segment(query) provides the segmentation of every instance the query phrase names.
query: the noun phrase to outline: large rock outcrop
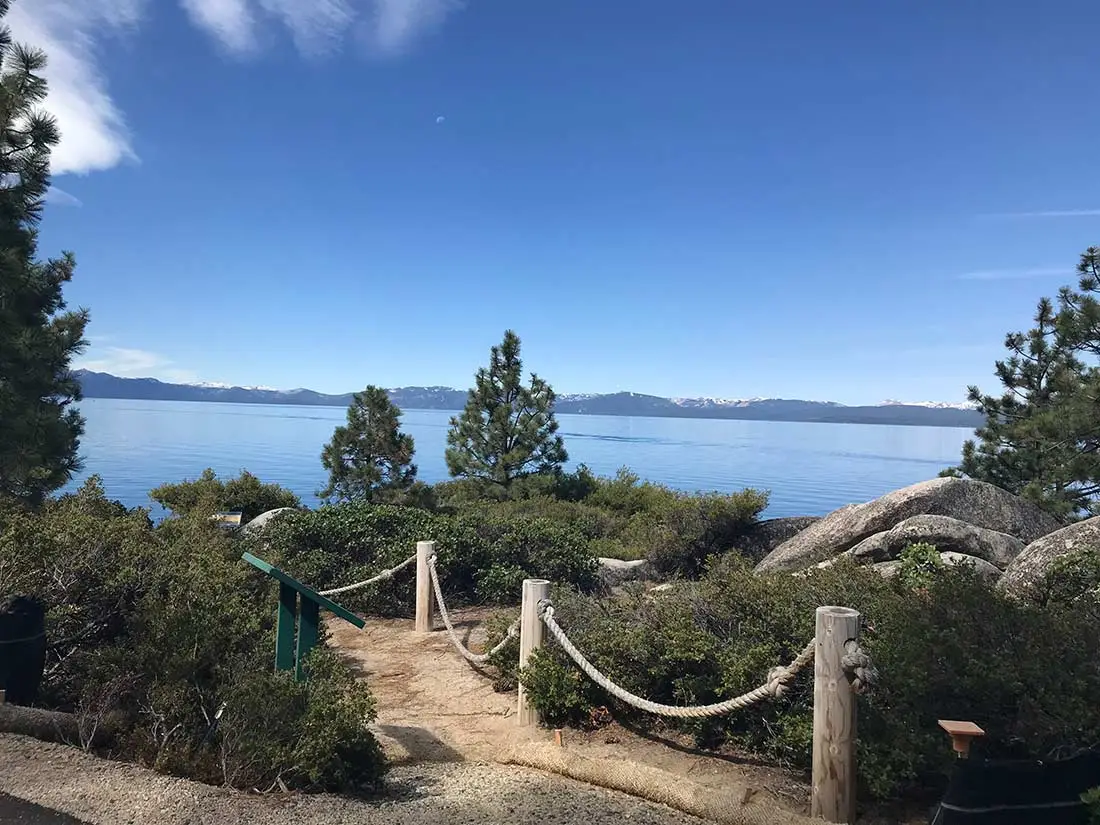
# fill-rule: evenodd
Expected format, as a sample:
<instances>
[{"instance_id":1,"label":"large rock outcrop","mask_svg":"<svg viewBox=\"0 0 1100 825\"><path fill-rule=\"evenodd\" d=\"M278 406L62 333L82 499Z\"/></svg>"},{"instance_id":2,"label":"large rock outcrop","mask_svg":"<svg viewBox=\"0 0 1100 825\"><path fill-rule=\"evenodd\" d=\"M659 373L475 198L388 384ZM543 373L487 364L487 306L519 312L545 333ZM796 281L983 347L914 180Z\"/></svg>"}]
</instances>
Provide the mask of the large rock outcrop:
<instances>
[{"instance_id":1,"label":"large rock outcrop","mask_svg":"<svg viewBox=\"0 0 1100 825\"><path fill-rule=\"evenodd\" d=\"M1100 516L1072 524L1042 537L1027 545L1008 567L997 586L1005 592L1016 596L1027 597L1032 594L1034 587L1042 581L1054 563L1060 559L1083 551L1100 549Z\"/></svg>"},{"instance_id":2,"label":"large rock outcrop","mask_svg":"<svg viewBox=\"0 0 1100 825\"><path fill-rule=\"evenodd\" d=\"M798 516L794 517L784 517L762 520L751 525L737 542L736 547L742 554L756 562L760 561L779 545L821 520L821 516Z\"/></svg>"},{"instance_id":3,"label":"large rock outcrop","mask_svg":"<svg viewBox=\"0 0 1100 825\"><path fill-rule=\"evenodd\" d=\"M650 566L646 560L622 560L603 557L597 559L599 566L599 576L604 583L610 586L616 586L628 581L634 581L648 578L650 571Z\"/></svg>"},{"instance_id":4,"label":"large rock outcrop","mask_svg":"<svg viewBox=\"0 0 1100 825\"><path fill-rule=\"evenodd\" d=\"M918 515L943 515L980 527L1008 534L1028 544L1063 526L1056 519L1029 502L990 484L960 478L937 478L897 490L871 502L851 505L836 510L776 548L755 567L758 573L792 571L802 569L845 552L867 538L888 531L901 522Z\"/></svg>"},{"instance_id":5,"label":"large rock outcrop","mask_svg":"<svg viewBox=\"0 0 1100 825\"><path fill-rule=\"evenodd\" d=\"M246 524L243 529L246 534L254 534L261 531L273 520L281 516L282 514L298 512L297 508L289 507L282 507L273 509L260 514Z\"/></svg>"},{"instance_id":6,"label":"large rock outcrop","mask_svg":"<svg viewBox=\"0 0 1100 825\"><path fill-rule=\"evenodd\" d=\"M980 527L952 517L939 515L918 515L904 520L887 531L866 538L847 552L859 563L876 563L896 559L908 545L919 542L931 543L942 553L948 552L976 557L982 559L998 568L1005 569L1025 547L1025 542L1009 534Z\"/></svg>"}]
</instances>

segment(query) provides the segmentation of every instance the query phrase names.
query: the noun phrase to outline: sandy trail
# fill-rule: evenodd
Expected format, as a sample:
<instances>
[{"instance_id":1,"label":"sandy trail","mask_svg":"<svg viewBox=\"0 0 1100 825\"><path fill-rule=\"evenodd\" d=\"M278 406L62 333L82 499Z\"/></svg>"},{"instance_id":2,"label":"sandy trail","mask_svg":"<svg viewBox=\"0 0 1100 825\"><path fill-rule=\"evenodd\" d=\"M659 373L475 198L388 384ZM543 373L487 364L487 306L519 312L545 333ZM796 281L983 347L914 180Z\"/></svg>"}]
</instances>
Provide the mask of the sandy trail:
<instances>
[{"instance_id":1,"label":"sandy trail","mask_svg":"<svg viewBox=\"0 0 1100 825\"><path fill-rule=\"evenodd\" d=\"M551 731L521 728L516 723L516 695L494 692L490 673L476 669L455 651L444 629L425 634L415 633L411 620L368 619L362 632L344 622L330 622L331 644L347 657L371 686L377 702L378 718L374 726L388 755L396 764L432 761L498 761L519 745L551 741ZM679 741L639 735L617 726L588 734L570 730L563 732L568 752L621 763L628 761L667 772L671 783L681 777L706 787L745 794L795 813L808 812L809 787L801 779L786 772L731 757L701 753ZM492 611L471 609L451 612L458 633L475 652L483 649L485 619Z\"/></svg>"}]
</instances>

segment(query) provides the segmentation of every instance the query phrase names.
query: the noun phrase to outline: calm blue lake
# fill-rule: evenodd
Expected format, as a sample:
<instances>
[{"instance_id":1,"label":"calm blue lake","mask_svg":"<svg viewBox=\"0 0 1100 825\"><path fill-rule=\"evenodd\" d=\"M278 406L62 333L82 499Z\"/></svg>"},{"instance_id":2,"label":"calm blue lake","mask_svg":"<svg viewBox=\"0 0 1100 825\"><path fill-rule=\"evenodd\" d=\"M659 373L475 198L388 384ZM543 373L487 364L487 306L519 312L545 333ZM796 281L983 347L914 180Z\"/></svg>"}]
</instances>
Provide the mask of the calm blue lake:
<instances>
[{"instance_id":1,"label":"calm blue lake","mask_svg":"<svg viewBox=\"0 0 1100 825\"><path fill-rule=\"evenodd\" d=\"M848 503L868 500L905 485L935 477L942 468L956 462L969 430L945 428L561 415L560 428L573 464L584 462L598 474L612 475L620 466L628 466L644 478L685 490L733 490L754 486L772 491L767 516L819 515ZM344 408L99 399L87 399L79 405L88 422L81 449L87 467L70 488L94 472L102 477L109 495L131 506L150 505L146 492L160 483L194 477L210 466L220 475L234 475L243 469L296 491L305 502L316 503L315 492L326 483L319 453L335 427L344 421ZM450 412L407 410L402 427L414 437L420 478L431 483L447 477L443 455Z\"/></svg>"}]
</instances>

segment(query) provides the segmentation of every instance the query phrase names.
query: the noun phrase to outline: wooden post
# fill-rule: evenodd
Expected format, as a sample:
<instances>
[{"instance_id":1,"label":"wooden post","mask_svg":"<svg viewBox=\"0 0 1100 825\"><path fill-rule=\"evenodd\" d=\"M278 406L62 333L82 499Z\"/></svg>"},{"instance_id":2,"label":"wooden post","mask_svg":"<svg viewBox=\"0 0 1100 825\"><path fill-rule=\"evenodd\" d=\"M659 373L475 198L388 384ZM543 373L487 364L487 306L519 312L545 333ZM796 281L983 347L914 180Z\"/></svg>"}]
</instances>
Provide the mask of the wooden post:
<instances>
[{"instance_id":1,"label":"wooden post","mask_svg":"<svg viewBox=\"0 0 1100 825\"><path fill-rule=\"evenodd\" d=\"M298 592L290 586L284 583L280 583L277 619L275 665L276 670L291 670L294 664L294 650L295 628L297 613Z\"/></svg>"},{"instance_id":2,"label":"wooden post","mask_svg":"<svg viewBox=\"0 0 1100 825\"><path fill-rule=\"evenodd\" d=\"M856 739L857 705L848 680L842 668L842 660L847 640L859 640L860 614L855 609L824 605L816 610L816 624L811 815L833 823L855 823L856 783L855 745Z\"/></svg>"},{"instance_id":3,"label":"wooden post","mask_svg":"<svg viewBox=\"0 0 1100 825\"><path fill-rule=\"evenodd\" d=\"M429 632L433 629L433 590L428 563L428 559L436 553L436 541L422 541L417 543L416 586L415 631L424 633Z\"/></svg>"},{"instance_id":4,"label":"wooden post","mask_svg":"<svg viewBox=\"0 0 1100 825\"><path fill-rule=\"evenodd\" d=\"M309 599L301 599L301 605L296 655L296 679L302 682L306 677L306 659L311 651L315 647L319 634L319 606L316 602Z\"/></svg>"},{"instance_id":5,"label":"wooden post","mask_svg":"<svg viewBox=\"0 0 1100 825\"><path fill-rule=\"evenodd\" d=\"M938 720L938 725L948 733L952 741L953 748L958 758L968 758L971 746L972 739L985 735L985 731L974 723L969 721Z\"/></svg>"},{"instance_id":6,"label":"wooden post","mask_svg":"<svg viewBox=\"0 0 1100 825\"><path fill-rule=\"evenodd\" d=\"M550 581L542 579L527 579L523 581L520 626L520 642L519 665L521 669L526 666L532 652L542 646L545 628L538 614L538 602L550 597ZM517 723L521 726L534 726L540 723L539 713L528 703L525 690L521 682L518 692Z\"/></svg>"}]
</instances>

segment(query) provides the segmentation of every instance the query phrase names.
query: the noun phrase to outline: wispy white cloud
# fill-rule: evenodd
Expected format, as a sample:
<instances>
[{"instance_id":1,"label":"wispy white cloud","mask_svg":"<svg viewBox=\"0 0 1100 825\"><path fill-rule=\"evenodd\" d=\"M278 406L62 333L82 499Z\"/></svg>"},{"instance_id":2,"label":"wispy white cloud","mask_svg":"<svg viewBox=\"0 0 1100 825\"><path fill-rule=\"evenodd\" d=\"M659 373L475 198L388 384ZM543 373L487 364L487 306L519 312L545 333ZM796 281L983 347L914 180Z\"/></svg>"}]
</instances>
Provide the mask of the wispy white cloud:
<instances>
[{"instance_id":1,"label":"wispy white cloud","mask_svg":"<svg viewBox=\"0 0 1100 825\"><path fill-rule=\"evenodd\" d=\"M463 8L462 0L371 0L372 14L368 20L366 31L367 46L381 56L396 56L405 52L414 42L440 25L449 14Z\"/></svg>"},{"instance_id":2,"label":"wispy white cloud","mask_svg":"<svg viewBox=\"0 0 1100 825\"><path fill-rule=\"evenodd\" d=\"M181 4L195 25L205 30L231 52L240 54L253 52L257 46L254 33L255 17L249 0L181 0Z\"/></svg>"},{"instance_id":3,"label":"wispy white cloud","mask_svg":"<svg viewBox=\"0 0 1100 825\"><path fill-rule=\"evenodd\" d=\"M971 280L988 281L1011 280L1048 277L1059 275L1069 277L1073 275L1072 270L1064 267L1044 267L1013 269L987 270L974 271L958 274L955 279L962 280Z\"/></svg>"},{"instance_id":4,"label":"wispy white cloud","mask_svg":"<svg viewBox=\"0 0 1100 825\"><path fill-rule=\"evenodd\" d=\"M319 55L330 51L337 47L357 17L356 11L348 0L259 0L260 4L267 13L279 19L290 32L299 51L308 55Z\"/></svg>"},{"instance_id":5,"label":"wispy white cloud","mask_svg":"<svg viewBox=\"0 0 1100 825\"><path fill-rule=\"evenodd\" d=\"M982 216L988 218L1013 219L1040 218L1068 218L1091 217L1100 217L1100 209L1071 209L1067 210L1053 210L1004 213L993 213Z\"/></svg>"},{"instance_id":6,"label":"wispy white cloud","mask_svg":"<svg viewBox=\"0 0 1100 825\"><path fill-rule=\"evenodd\" d=\"M13 4L5 20L16 40L45 50L50 58L45 74L49 84L49 96L44 107L57 118L63 138L51 157L54 174L83 173L110 168L122 161L135 157L122 114L109 95L105 81L96 65L94 44L99 37L115 35L133 27L139 19L145 0L26 0Z\"/></svg>"},{"instance_id":7,"label":"wispy white cloud","mask_svg":"<svg viewBox=\"0 0 1100 825\"><path fill-rule=\"evenodd\" d=\"M47 203L59 206L70 206L79 207L83 205L81 201L73 195L55 186L51 186L48 190L45 199Z\"/></svg>"},{"instance_id":8,"label":"wispy white cloud","mask_svg":"<svg viewBox=\"0 0 1100 825\"><path fill-rule=\"evenodd\" d=\"M420 38L439 26L450 13L463 7L462 0L180 0L193 22L216 39L230 54L247 55L257 51L260 41L256 30L266 22L276 22L285 28L301 53L312 56L328 53L339 48L349 34L357 34L371 53L384 57L394 57L404 53Z\"/></svg>"},{"instance_id":9,"label":"wispy white cloud","mask_svg":"<svg viewBox=\"0 0 1100 825\"><path fill-rule=\"evenodd\" d=\"M51 157L54 174L82 174L111 168L124 161L138 159L123 114L112 98L97 59L107 40L136 30L146 12L155 5L149 0L22 0L13 4L5 20L16 40L45 50L50 58L45 74L50 86L45 108L57 118L63 138ZM211 36L227 51L235 55L249 55L260 49L259 27L266 22L283 26L301 53L317 56L338 49L351 34L376 56L391 57L403 54L419 39L440 25L449 14L464 7L464 0L179 0L193 24Z\"/></svg>"},{"instance_id":10,"label":"wispy white cloud","mask_svg":"<svg viewBox=\"0 0 1100 825\"><path fill-rule=\"evenodd\" d=\"M108 373L120 377L149 377L171 382L184 383L196 381L198 376L194 371L178 367L171 359L157 353L141 349L112 346L97 346L93 343L91 349L85 356L74 362L74 368L86 369L91 371Z\"/></svg>"}]
</instances>

